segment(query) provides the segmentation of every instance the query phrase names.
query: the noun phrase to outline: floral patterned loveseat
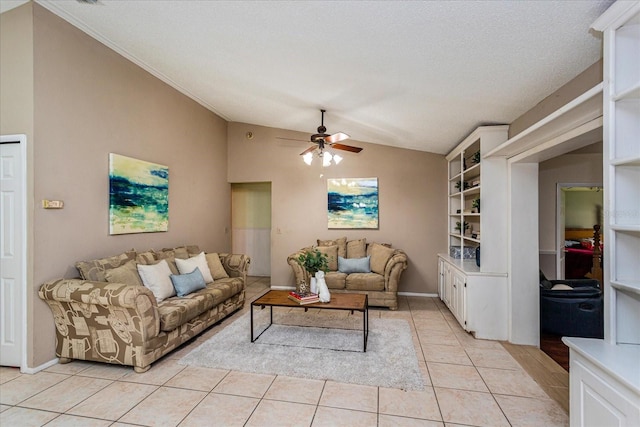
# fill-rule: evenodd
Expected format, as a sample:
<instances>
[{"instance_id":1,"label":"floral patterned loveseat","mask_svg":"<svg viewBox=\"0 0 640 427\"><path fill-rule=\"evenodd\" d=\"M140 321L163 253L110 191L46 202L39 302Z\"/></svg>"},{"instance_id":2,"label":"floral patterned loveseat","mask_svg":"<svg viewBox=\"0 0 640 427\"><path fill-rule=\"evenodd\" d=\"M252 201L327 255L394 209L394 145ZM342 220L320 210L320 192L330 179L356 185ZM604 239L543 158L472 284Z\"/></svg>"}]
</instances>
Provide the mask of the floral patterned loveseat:
<instances>
[{"instance_id":1,"label":"floral patterned loveseat","mask_svg":"<svg viewBox=\"0 0 640 427\"><path fill-rule=\"evenodd\" d=\"M59 279L42 284L38 294L48 305L52 311L56 330L56 354L62 364L76 359L134 366L135 372L145 372L153 362L243 306L245 299L246 276L250 260L248 256L240 254L207 254L207 262L215 260L219 271L211 276L217 278L203 288L181 297L173 296L158 302L152 291L136 279L137 265L154 265L166 259L172 273L179 274L175 263L175 259L188 259L202 252L197 246L186 246L158 251L150 250L140 253L132 250L113 257L76 263L81 279Z\"/></svg>"}]
</instances>

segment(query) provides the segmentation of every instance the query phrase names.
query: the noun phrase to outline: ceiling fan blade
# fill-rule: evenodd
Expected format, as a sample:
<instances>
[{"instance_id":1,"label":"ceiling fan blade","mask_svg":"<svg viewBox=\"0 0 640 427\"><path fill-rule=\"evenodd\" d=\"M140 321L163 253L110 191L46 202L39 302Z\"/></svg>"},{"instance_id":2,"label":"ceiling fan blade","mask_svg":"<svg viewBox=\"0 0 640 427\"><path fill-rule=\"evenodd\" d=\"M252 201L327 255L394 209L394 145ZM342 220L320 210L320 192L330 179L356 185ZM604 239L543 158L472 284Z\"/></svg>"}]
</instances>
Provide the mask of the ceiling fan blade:
<instances>
[{"instance_id":1,"label":"ceiling fan blade","mask_svg":"<svg viewBox=\"0 0 640 427\"><path fill-rule=\"evenodd\" d=\"M342 141L347 139L351 137L350 136L342 132L337 132L325 138L325 141L329 143L334 143Z\"/></svg>"},{"instance_id":2,"label":"ceiling fan blade","mask_svg":"<svg viewBox=\"0 0 640 427\"><path fill-rule=\"evenodd\" d=\"M335 143L337 144L331 144L331 148L341 150L347 151L355 153L359 153L362 149L363 148L341 144Z\"/></svg>"},{"instance_id":3,"label":"ceiling fan blade","mask_svg":"<svg viewBox=\"0 0 640 427\"><path fill-rule=\"evenodd\" d=\"M310 142L309 140L305 140L292 138L280 137L276 137L276 139L278 139L294 141L306 142Z\"/></svg>"},{"instance_id":4,"label":"ceiling fan blade","mask_svg":"<svg viewBox=\"0 0 640 427\"><path fill-rule=\"evenodd\" d=\"M314 146L310 147L306 150L299 155L304 155L310 152L313 152L317 147L318 146Z\"/></svg>"}]
</instances>

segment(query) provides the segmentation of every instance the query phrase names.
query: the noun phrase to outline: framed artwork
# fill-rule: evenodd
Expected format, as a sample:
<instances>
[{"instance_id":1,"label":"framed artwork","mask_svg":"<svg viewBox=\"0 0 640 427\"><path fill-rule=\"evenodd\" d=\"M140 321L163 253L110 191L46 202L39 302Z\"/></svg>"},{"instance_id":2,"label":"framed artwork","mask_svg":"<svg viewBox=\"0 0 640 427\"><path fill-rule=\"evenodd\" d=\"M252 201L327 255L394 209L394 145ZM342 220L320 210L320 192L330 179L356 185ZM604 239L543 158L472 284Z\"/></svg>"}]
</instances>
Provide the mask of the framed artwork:
<instances>
[{"instance_id":1,"label":"framed artwork","mask_svg":"<svg viewBox=\"0 0 640 427\"><path fill-rule=\"evenodd\" d=\"M327 179L328 197L328 229L377 229L379 224L378 211L378 178L342 178L340 179Z\"/></svg>"},{"instance_id":2,"label":"framed artwork","mask_svg":"<svg viewBox=\"0 0 640 427\"><path fill-rule=\"evenodd\" d=\"M168 167L116 154L109 153L109 184L110 198L109 211L110 235L151 232L166 232L168 228L168 199L169 174Z\"/></svg>"}]
</instances>

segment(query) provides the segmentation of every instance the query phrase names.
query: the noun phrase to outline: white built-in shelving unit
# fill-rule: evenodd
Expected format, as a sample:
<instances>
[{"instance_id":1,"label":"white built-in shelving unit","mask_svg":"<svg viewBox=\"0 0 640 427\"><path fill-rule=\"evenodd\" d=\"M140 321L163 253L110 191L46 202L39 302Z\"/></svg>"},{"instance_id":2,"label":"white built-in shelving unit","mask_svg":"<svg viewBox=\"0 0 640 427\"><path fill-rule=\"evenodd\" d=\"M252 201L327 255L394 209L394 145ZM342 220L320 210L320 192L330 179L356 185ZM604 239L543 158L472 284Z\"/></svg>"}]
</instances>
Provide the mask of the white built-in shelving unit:
<instances>
[{"instance_id":1,"label":"white built-in shelving unit","mask_svg":"<svg viewBox=\"0 0 640 427\"><path fill-rule=\"evenodd\" d=\"M507 184L507 167L505 158L497 157L485 160L481 154L493 150L508 139L508 125L479 127L453 149L446 157L448 164L448 246L451 251L447 254L439 254L439 295L464 328L479 338L507 339L507 208L506 204ZM462 254L466 252L472 254L474 258L466 259L462 255L458 258L451 256L452 248ZM476 262L474 249L480 245L480 267Z\"/></svg>"},{"instance_id":2,"label":"white built-in shelving unit","mask_svg":"<svg viewBox=\"0 0 640 427\"><path fill-rule=\"evenodd\" d=\"M640 425L640 1L617 1L592 25L595 30L603 32L604 40L604 144L605 228L604 288L605 302L605 340L573 338L563 339L570 348L570 409L571 425L580 426L631 426Z\"/></svg>"}]
</instances>

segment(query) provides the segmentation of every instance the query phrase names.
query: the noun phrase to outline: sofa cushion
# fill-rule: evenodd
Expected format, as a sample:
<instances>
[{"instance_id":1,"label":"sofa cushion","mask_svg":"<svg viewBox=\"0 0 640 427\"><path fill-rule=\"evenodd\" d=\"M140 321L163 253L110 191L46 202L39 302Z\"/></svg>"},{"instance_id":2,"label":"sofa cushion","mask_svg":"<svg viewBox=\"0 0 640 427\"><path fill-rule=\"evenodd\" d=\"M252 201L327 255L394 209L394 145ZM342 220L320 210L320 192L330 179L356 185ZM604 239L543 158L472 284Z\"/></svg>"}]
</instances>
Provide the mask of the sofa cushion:
<instances>
[{"instance_id":1,"label":"sofa cushion","mask_svg":"<svg viewBox=\"0 0 640 427\"><path fill-rule=\"evenodd\" d=\"M366 256L366 238L356 240L348 241L347 244L347 258L361 258Z\"/></svg>"},{"instance_id":2,"label":"sofa cushion","mask_svg":"<svg viewBox=\"0 0 640 427\"><path fill-rule=\"evenodd\" d=\"M327 255L328 267L329 271L338 271L338 245L332 246L317 246L316 249L323 254Z\"/></svg>"},{"instance_id":3,"label":"sofa cushion","mask_svg":"<svg viewBox=\"0 0 640 427\"><path fill-rule=\"evenodd\" d=\"M338 246L338 256L341 257L346 258L346 246L347 238L343 237L338 239L324 240L317 239L317 246Z\"/></svg>"},{"instance_id":4,"label":"sofa cushion","mask_svg":"<svg viewBox=\"0 0 640 427\"><path fill-rule=\"evenodd\" d=\"M329 289L345 289L345 286L347 275L346 273L339 272L327 272L325 275L325 281Z\"/></svg>"},{"instance_id":5,"label":"sofa cushion","mask_svg":"<svg viewBox=\"0 0 640 427\"><path fill-rule=\"evenodd\" d=\"M176 294L170 276L172 274L166 260L162 260L156 264L148 265L137 264L138 272L145 287L151 290L155 297L157 302L160 302Z\"/></svg>"},{"instance_id":6,"label":"sofa cushion","mask_svg":"<svg viewBox=\"0 0 640 427\"><path fill-rule=\"evenodd\" d=\"M361 291L383 291L385 286L384 282L384 278L382 275L375 273L352 273L347 276L346 280L346 284L345 288L348 290Z\"/></svg>"},{"instance_id":7,"label":"sofa cushion","mask_svg":"<svg viewBox=\"0 0 640 427\"><path fill-rule=\"evenodd\" d=\"M394 253L394 249L387 247L377 243L373 243L370 245L371 265L371 271L380 274L384 275L387 262L390 260Z\"/></svg>"},{"instance_id":8,"label":"sofa cushion","mask_svg":"<svg viewBox=\"0 0 640 427\"><path fill-rule=\"evenodd\" d=\"M176 275L171 274L170 278L178 297L182 297L200 289L206 288L206 283L204 277L197 266L191 273Z\"/></svg>"},{"instance_id":9,"label":"sofa cushion","mask_svg":"<svg viewBox=\"0 0 640 427\"><path fill-rule=\"evenodd\" d=\"M107 270L105 273L105 278L107 282L114 283L120 283L128 285L143 286L143 283L138 273L137 267L137 263L135 260L131 260L119 267Z\"/></svg>"},{"instance_id":10,"label":"sofa cushion","mask_svg":"<svg viewBox=\"0 0 640 427\"><path fill-rule=\"evenodd\" d=\"M76 263L76 267L78 270L82 279L92 281L106 282L105 272L110 269L119 267L123 265L127 262L136 258L136 251L132 248L131 250L115 256L99 259L87 261L81 261Z\"/></svg>"},{"instance_id":11,"label":"sofa cushion","mask_svg":"<svg viewBox=\"0 0 640 427\"><path fill-rule=\"evenodd\" d=\"M211 253L205 255L206 260L210 270L212 276L214 280L225 278L228 278L229 276L223 266L219 256L217 253Z\"/></svg>"},{"instance_id":12,"label":"sofa cushion","mask_svg":"<svg viewBox=\"0 0 640 427\"><path fill-rule=\"evenodd\" d=\"M182 298L174 297L165 300L157 306L160 318L160 330L168 332L177 328L242 291L244 287L242 278L228 278L219 280L207 285L205 288L189 294Z\"/></svg>"},{"instance_id":13,"label":"sofa cushion","mask_svg":"<svg viewBox=\"0 0 640 427\"><path fill-rule=\"evenodd\" d=\"M353 273L367 273L371 272L370 263L370 256L360 258L352 258L348 259L341 257L338 258L338 271L348 274Z\"/></svg>"},{"instance_id":14,"label":"sofa cushion","mask_svg":"<svg viewBox=\"0 0 640 427\"><path fill-rule=\"evenodd\" d=\"M206 283L212 283L214 280L211 274L204 251L197 255L187 259L182 259L176 258L176 264L181 275L182 274L186 274L192 272L196 267L200 269Z\"/></svg>"}]
</instances>

